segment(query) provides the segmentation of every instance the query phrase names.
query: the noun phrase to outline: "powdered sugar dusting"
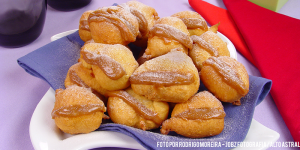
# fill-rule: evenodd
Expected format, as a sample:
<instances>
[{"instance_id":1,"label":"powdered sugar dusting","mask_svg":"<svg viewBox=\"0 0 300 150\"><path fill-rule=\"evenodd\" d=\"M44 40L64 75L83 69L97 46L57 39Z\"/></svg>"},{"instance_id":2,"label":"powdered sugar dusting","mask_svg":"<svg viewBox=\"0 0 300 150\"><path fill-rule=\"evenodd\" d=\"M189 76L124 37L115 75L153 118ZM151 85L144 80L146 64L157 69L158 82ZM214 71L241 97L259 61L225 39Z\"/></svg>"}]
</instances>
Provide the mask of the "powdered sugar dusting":
<instances>
[{"instance_id":1,"label":"powdered sugar dusting","mask_svg":"<svg viewBox=\"0 0 300 150\"><path fill-rule=\"evenodd\" d=\"M115 80L120 78L124 75L126 74L125 70L120 63L113 59L109 56L105 54L98 54L94 52L91 52L87 50L82 50L82 55L84 60L88 63L93 65L97 65L105 74L107 76L110 78ZM105 48L107 48L106 46Z\"/></svg>"},{"instance_id":2,"label":"powdered sugar dusting","mask_svg":"<svg viewBox=\"0 0 300 150\"><path fill-rule=\"evenodd\" d=\"M143 35L147 34L148 28L148 22L143 13L139 10L133 7L132 7L125 3L119 5L118 6L123 8L128 11L135 16L137 20L139 23L139 29L142 35Z\"/></svg>"},{"instance_id":3,"label":"powdered sugar dusting","mask_svg":"<svg viewBox=\"0 0 300 150\"><path fill-rule=\"evenodd\" d=\"M90 88L81 87L77 86L74 85L67 88L63 91L64 95L68 96L73 97L73 99L69 99L69 103L75 103L79 104L92 103L96 104L99 103L99 98L95 95L92 93ZM76 100L77 99L85 99L81 101Z\"/></svg>"},{"instance_id":4,"label":"powdered sugar dusting","mask_svg":"<svg viewBox=\"0 0 300 150\"><path fill-rule=\"evenodd\" d=\"M80 78L76 72L76 71L81 64L82 63L78 63L70 67L69 72L69 74L68 74L71 81L79 86L86 87L86 88L90 88L89 86L85 84L83 80Z\"/></svg>"},{"instance_id":5,"label":"powdered sugar dusting","mask_svg":"<svg viewBox=\"0 0 300 150\"><path fill-rule=\"evenodd\" d=\"M202 47L209 53L210 53L210 55L218 57L219 55L218 51L209 43L207 42L200 36L193 35L192 37L191 35L191 39L194 40L192 41Z\"/></svg>"},{"instance_id":6,"label":"powdered sugar dusting","mask_svg":"<svg viewBox=\"0 0 300 150\"><path fill-rule=\"evenodd\" d=\"M219 107L223 108L223 106L221 102L211 93L208 91L204 91L200 92L196 94L192 97L190 99L191 103L189 104L189 108L193 108L206 107L211 107L213 106L209 104L212 104L217 106L215 107ZM198 102L196 101L201 101L200 106L199 105L197 106L193 104Z\"/></svg>"},{"instance_id":7,"label":"powdered sugar dusting","mask_svg":"<svg viewBox=\"0 0 300 150\"><path fill-rule=\"evenodd\" d=\"M97 96L93 94L89 88L82 87L76 86L78 85L74 85L68 87L64 90L59 91L55 96L56 99L54 108L52 112L52 116L54 117L59 116L78 116L78 115L91 113L95 111L101 111L105 113L106 109L103 102Z\"/></svg>"},{"instance_id":8,"label":"powdered sugar dusting","mask_svg":"<svg viewBox=\"0 0 300 150\"><path fill-rule=\"evenodd\" d=\"M134 16L129 12L124 9L125 8L114 6L110 6L112 7L103 7L91 13L89 17L89 22L95 22L99 21L100 22L104 21L109 22L117 26L122 32L121 32L124 39L128 41L134 41L139 32L138 29L138 22Z\"/></svg>"},{"instance_id":9,"label":"powdered sugar dusting","mask_svg":"<svg viewBox=\"0 0 300 150\"><path fill-rule=\"evenodd\" d=\"M149 71L154 71L158 70L163 71L173 71L178 72L185 69L190 68L189 66L193 63L190 57L189 57L184 53L180 51L172 51L166 54L155 58L144 63L145 69ZM165 65L160 65L163 64Z\"/></svg>"},{"instance_id":10,"label":"powdered sugar dusting","mask_svg":"<svg viewBox=\"0 0 300 150\"><path fill-rule=\"evenodd\" d=\"M147 61L138 68L137 69L131 76L130 80L132 84L139 84L158 85L169 86L181 84L179 85L188 85L194 83L196 79L198 76L197 70L192 61L191 58L181 51L176 51L176 50L170 52L166 54ZM195 73L196 71L197 75Z\"/></svg>"},{"instance_id":11,"label":"powdered sugar dusting","mask_svg":"<svg viewBox=\"0 0 300 150\"><path fill-rule=\"evenodd\" d=\"M181 19L187 27L189 29L193 29L200 28L206 31L208 30L207 22L205 20L201 15L193 11L183 11L176 13L172 15L172 17L176 17Z\"/></svg>"},{"instance_id":12,"label":"powdered sugar dusting","mask_svg":"<svg viewBox=\"0 0 300 150\"><path fill-rule=\"evenodd\" d=\"M242 81L240 76L234 66L230 63L228 63L219 59L216 57L210 57L210 58L203 62L203 64L207 64L215 68L224 78L224 80L228 82L228 84L229 84L234 87L238 89L237 90L241 95L245 95L248 91L246 86L244 82ZM225 57L227 56L223 56L221 57Z\"/></svg>"},{"instance_id":13,"label":"powdered sugar dusting","mask_svg":"<svg viewBox=\"0 0 300 150\"><path fill-rule=\"evenodd\" d=\"M208 29L206 21L200 19L194 18L180 18L185 24L186 25L188 29L192 29L199 28L206 30Z\"/></svg>"},{"instance_id":14,"label":"powdered sugar dusting","mask_svg":"<svg viewBox=\"0 0 300 150\"><path fill-rule=\"evenodd\" d=\"M161 37L165 37L173 39L179 42L188 48L192 49L192 41L189 36L180 30L176 28L166 24L155 24L150 30L150 37L155 35ZM169 17L172 18L176 18L174 17Z\"/></svg>"},{"instance_id":15,"label":"powdered sugar dusting","mask_svg":"<svg viewBox=\"0 0 300 150\"><path fill-rule=\"evenodd\" d=\"M212 44L216 42L214 41L220 41L224 42L225 46L227 44L218 36L213 32L212 31L208 31L203 34L199 36L207 41L205 42L207 42L214 46L214 48L218 50L218 52L221 48L222 49L223 44L219 43L220 44Z\"/></svg>"}]
</instances>

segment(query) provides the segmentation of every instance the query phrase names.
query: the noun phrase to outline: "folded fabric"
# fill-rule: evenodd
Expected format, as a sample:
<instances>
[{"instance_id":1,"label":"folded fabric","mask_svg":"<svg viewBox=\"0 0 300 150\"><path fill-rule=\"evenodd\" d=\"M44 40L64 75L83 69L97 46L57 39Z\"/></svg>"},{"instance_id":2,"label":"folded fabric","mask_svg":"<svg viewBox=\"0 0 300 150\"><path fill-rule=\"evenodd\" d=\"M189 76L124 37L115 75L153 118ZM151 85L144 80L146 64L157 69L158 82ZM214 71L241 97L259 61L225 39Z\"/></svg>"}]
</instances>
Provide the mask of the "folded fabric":
<instances>
[{"instance_id":1,"label":"folded fabric","mask_svg":"<svg viewBox=\"0 0 300 150\"><path fill-rule=\"evenodd\" d=\"M189 0L189 3L193 9L194 8L210 25L216 25L214 24L220 23L218 30L228 38L235 45L236 49L254 65L256 65L248 48L243 38L238 29L227 10L213 5L204 1L200 0Z\"/></svg>"},{"instance_id":2,"label":"folded fabric","mask_svg":"<svg viewBox=\"0 0 300 150\"><path fill-rule=\"evenodd\" d=\"M299 67L300 61L300 53L299 49L300 37L299 39L300 32L299 28L300 24L300 20L283 15L266 9L246 0L223 0L224 3L228 11L224 11L221 7L219 13L223 12L227 14L229 13L232 18L231 22L236 25L246 43L261 74L263 77L273 80L273 85L271 91L272 98L273 98L279 111L283 118L293 137L296 142L300 142L300 121L298 113L300 109L299 101L300 93L298 90L300 89L300 71ZM190 0L192 7L202 15L201 13L207 14L207 18L214 18L215 16L211 15L209 16L210 11L208 10L204 12L202 6L204 1L200 0Z\"/></svg>"},{"instance_id":3,"label":"folded fabric","mask_svg":"<svg viewBox=\"0 0 300 150\"><path fill-rule=\"evenodd\" d=\"M60 81L65 79L68 69L66 69L70 67L78 61L80 48L84 43L80 38L77 33L60 39L50 43L24 56L18 59L17 61L20 66L25 69L25 71L32 75L42 79L46 81L53 89L64 88L64 83Z\"/></svg>"},{"instance_id":4,"label":"folded fabric","mask_svg":"<svg viewBox=\"0 0 300 150\"><path fill-rule=\"evenodd\" d=\"M118 124L110 123L103 123L98 130L114 131L122 133L132 137L147 149L173 149L173 147L161 147L157 146L157 142L197 142L217 142L221 147L210 148L213 149L230 149L229 147L225 147L225 141L233 141L240 142L245 139L251 123L255 106L261 102L269 92L272 82L267 79L259 77L250 76L250 91L245 97L241 99L241 106L235 106L228 103L224 103L224 108L226 113L224 131L220 134L212 137L197 139L192 139L183 137L174 133L170 133L170 135L163 135L159 133L159 129L156 130L146 131ZM79 56L80 47L81 47L83 43L79 38L78 31L68 36L60 39L59 39L44 46L18 59L18 63L29 73L44 80L50 84L53 89L64 88L63 84L68 70L70 66L76 63ZM200 88L201 90L205 90L205 88ZM195 147L195 149L199 149L199 147Z\"/></svg>"}]
</instances>

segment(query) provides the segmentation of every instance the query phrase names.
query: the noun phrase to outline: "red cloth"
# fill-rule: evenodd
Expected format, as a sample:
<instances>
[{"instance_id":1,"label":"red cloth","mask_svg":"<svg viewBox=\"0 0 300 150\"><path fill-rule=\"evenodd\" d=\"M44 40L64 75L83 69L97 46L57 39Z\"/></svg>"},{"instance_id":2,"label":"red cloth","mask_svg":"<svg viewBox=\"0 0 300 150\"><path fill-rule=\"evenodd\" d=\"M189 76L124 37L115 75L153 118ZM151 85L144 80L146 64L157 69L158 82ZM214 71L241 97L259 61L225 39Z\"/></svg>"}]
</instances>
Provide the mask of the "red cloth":
<instances>
[{"instance_id":1,"label":"red cloth","mask_svg":"<svg viewBox=\"0 0 300 150\"><path fill-rule=\"evenodd\" d=\"M292 135L296 142L300 142L300 90L300 51L299 47L300 41L300 20L283 15L269 10L259 6L246 0L223 0L224 3L228 11L227 12L223 9L219 7L218 13L229 13L232 18L232 24L235 24L245 41L262 76L273 81L271 92L270 92L275 102L277 107ZM206 19L215 17L211 11L215 11L216 7L201 0L189 0L191 6ZM230 39L234 43L234 39ZM201 8L205 6L207 8Z\"/></svg>"}]
</instances>

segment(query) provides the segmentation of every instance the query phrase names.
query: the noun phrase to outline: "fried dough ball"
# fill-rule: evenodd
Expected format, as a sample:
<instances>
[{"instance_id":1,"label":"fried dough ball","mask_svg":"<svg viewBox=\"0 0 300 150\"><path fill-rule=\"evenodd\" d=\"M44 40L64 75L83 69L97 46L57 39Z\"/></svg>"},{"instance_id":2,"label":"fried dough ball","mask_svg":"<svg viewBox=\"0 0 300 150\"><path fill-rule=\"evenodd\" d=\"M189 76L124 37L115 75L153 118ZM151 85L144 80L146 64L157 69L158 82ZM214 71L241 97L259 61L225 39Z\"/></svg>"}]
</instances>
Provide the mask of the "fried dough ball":
<instances>
[{"instance_id":1,"label":"fried dough ball","mask_svg":"<svg viewBox=\"0 0 300 150\"><path fill-rule=\"evenodd\" d=\"M149 31L153 26L156 20L159 19L158 15L155 9L154 8L137 1L128 1L128 2L118 5L119 6L124 8L132 13L137 19L139 23L139 32L140 32L134 44L141 47L147 47L147 43Z\"/></svg>"},{"instance_id":2,"label":"fried dough ball","mask_svg":"<svg viewBox=\"0 0 300 150\"><path fill-rule=\"evenodd\" d=\"M121 7L113 6L109 6L111 7L103 7L96 10L92 12L89 16L88 20L92 38L96 43L115 44L119 44L126 45L130 43L130 42L134 42L139 33L139 24L135 16L133 15L128 11Z\"/></svg>"},{"instance_id":3,"label":"fried dough ball","mask_svg":"<svg viewBox=\"0 0 300 150\"><path fill-rule=\"evenodd\" d=\"M205 20L201 15L196 12L192 11L183 11L176 13L170 16L180 18L185 24L186 25L189 32L191 36L194 35L198 35L198 36L209 30L208 29L207 22Z\"/></svg>"},{"instance_id":4,"label":"fried dough ball","mask_svg":"<svg viewBox=\"0 0 300 150\"><path fill-rule=\"evenodd\" d=\"M101 48L105 47L104 46L104 44L94 42L93 40L94 39L90 40L84 43L85 44L81 47L81 51L83 51L87 49L91 51L96 51L96 49ZM92 65L85 62L85 60L83 58L82 54L80 54L80 59L79 57L78 62L81 62L84 67L88 69L92 69Z\"/></svg>"},{"instance_id":5,"label":"fried dough ball","mask_svg":"<svg viewBox=\"0 0 300 150\"><path fill-rule=\"evenodd\" d=\"M126 47L120 44L113 44L115 45L108 44L92 43L88 43L82 48L80 53L81 55L81 61L84 61L84 66L88 68L91 67L95 76L96 81L106 90L110 91L124 89L130 85L129 78L138 66L138 64L133 55L131 51Z\"/></svg>"},{"instance_id":6,"label":"fried dough ball","mask_svg":"<svg viewBox=\"0 0 300 150\"><path fill-rule=\"evenodd\" d=\"M142 95L149 99L156 101L161 101L179 103L186 101L193 95L197 92L200 84L200 81L198 72L190 57L189 57L183 52L174 50L166 54L152 59L147 61L135 70L135 71L130 78L131 86L135 93Z\"/></svg>"},{"instance_id":7,"label":"fried dough ball","mask_svg":"<svg viewBox=\"0 0 300 150\"><path fill-rule=\"evenodd\" d=\"M66 88L67 88L70 86L76 85L79 86L87 88L91 88L92 93L93 93L98 97L106 104L107 102L106 94L108 91L101 87L99 83L96 80L93 72L92 69L88 69L83 66L81 62L80 62L71 66L69 69L64 83Z\"/></svg>"},{"instance_id":8,"label":"fried dough ball","mask_svg":"<svg viewBox=\"0 0 300 150\"><path fill-rule=\"evenodd\" d=\"M90 30L89 26L88 19L90 13L94 11L93 10L89 10L89 11L84 12L81 17L79 23L79 30L78 32L80 37L84 42L88 41L92 39Z\"/></svg>"},{"instance_id":9,"label":"fried dough ball","mask_svg":"<svg viewBox=\"0 0 300 150\"><path fill-rule=\"evenodd\" d=\"M52 113L52 117L55 121L55 123L63 132L71 134L87 133L91 132L95 130L100 126L102 122L102 118L106 109L101 99L100 99L95 95L88 89L83 87L75 86L70 86L64 90L62 89L57 89L55 96L55 104Z\"/></svg>"},{"instance_id":10,"label":"fried dough ball","mask_svg":"<svg viewBox=\"0 0 300 150\"><path fill-rule=\"evenodd\" d=\"M203 66L201 70L200 75L201 80L207 89L217 97L220 101L232 103L236 105L240 105L240 98L244 97L248 93L249 89L249 77L247 71L243 65L243 64L230 57L224 56L218 57L211 57L203 62Z\"/></svg>"},{"instance_id":11,"label":"fried dough ball","mask_svg":"<svg viewBox=\"0 0 300 150\"><path fill-rule=\"evenodd\" d=\"M143 96L137 95L130 87L124 91L115 91L109 94L108 104L107 105L108 113L112 121L115 123L121 124L137 128L144 130L148 130L158 128L165 119L167 119L169 111L169 107L168 103L164 102L159 102L153 101L148 99Z\"/></svg>"},{"instance_id":12,"label":"fried dough ball","mask_svg":"<svg viewBox=\"0 0 300 150\"><path fill-rule=\"evenodd\" d=\"M147 59L148 60L155 57L160 56L169 52L173 49L177 48L178 50L182 51L187 54L188 54L188 49L192 49L192 40L190 39L190 35L188 31L186 26L181 19L174 17L164 17L157 20L154 26L150 29L148 41L148 45L146 50L142 57L143 59Z\"/></svg>"},{"instance_id":13,"label":"fried dough ball","mask_svg":"<svg viewBox=\"0 0 300 150\"><path fill-rule=\"evenodd\" d=\"M183 11L176 13L170 16L179 18L184 22L187 27L188 30L190 34L190 36L195 35L199 36L207 31L211 31L215 33L217 33L218 29L218 25L219 27L220 23L218 23L210 27L208 27L206 20L199 14L197 12L191 11Z\"/></svg>"},{"instance_id":14,"label":"fried dough ball","mask_svg":"<svg viewBox=\"0 0 300 150\"><path fill-rule=\"evenodd\" d=\"M161 130L160 130L162 134L167 134L171 131L175 131L178 134L191 138L199 138L212 136L220 134L223 130L224 126L224 120L225 114L223 106L221 102L215 97L207 91L203 91L198 93L185 102L184 103L176 104L171 114L171 118L163 122Z\"/></svg>"},{"instance_id":15,"label":"fried dough ball","mask_svg":"<svg viewBox=\"0 0 300 150\"><path fill-rule=\"evenodd\" d=\"M64 84L66 88L70 86L76 85L79 86L89 88L89 86L85 83L84 82L79 76L79 74L78 76L79 70L81 63L77 63L73 65L72 65L69 69L67 73L67 75L65 79Z\"/></svg>"},{"instance_id":16,"label":"fried dough ball","mask_svg":"<svg viewBox=\"0 0 300 150\"><path fill-rule=\"evenodd\" d=\"M210 31L208 31L199 36L191 36L191 38L193 41L193 48L189 51L189 55L192 59L198 70L200 71L202 67L202 63L207 59L212 56L218 57L221 56L230 56L230 53L227 47L227 44L216 34Z\"/></svg>"}]
</instances>

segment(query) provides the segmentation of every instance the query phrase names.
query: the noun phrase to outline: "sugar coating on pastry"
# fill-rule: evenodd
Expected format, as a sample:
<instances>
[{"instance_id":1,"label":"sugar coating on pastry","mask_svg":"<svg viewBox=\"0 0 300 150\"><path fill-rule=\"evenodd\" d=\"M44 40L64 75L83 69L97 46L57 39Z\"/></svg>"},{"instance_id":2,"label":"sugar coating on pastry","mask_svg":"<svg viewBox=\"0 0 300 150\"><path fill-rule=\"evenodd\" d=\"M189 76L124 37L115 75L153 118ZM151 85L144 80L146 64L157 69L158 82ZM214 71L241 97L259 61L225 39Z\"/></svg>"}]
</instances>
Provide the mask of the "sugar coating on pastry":
<instances>
[{"instance_id":1,"label":"sugar coating on pastry","mask_svg":"<svg viewBox=\"0 0 300 150\"><path fill-rule=\"evenodd\" d=\"M192 35L198 35L198 36L209 30L208 29L207 22L205 20L201 15L196 12L192 11L183 11L176 13L170 16L180 18L185 24L186 25L188 30L191 36Z\"/></svg>"},{"instance_id":2,"label":"sugar coating on pastry","mask_svg":"<svg viewBox=\"0 0 300 150\"><path fill-rule=\"evenodd\" d=\"M223 106L221 102L208 91L203 91L196 94L187 101L183 103L176 104L171 114L171 118L163 122L161 130L160 130L162 134L167 134L171 131L175 131L178 134L191 138L199 138L217 135L223 131L224 125L224 120L225 114Z\"/></svg>"},{"instance_id":3,"label":"sugar coating on pastry","mask_svg":"<svg viewBox=\"0 0 300 150\"><path fill-rule=\"evenodd\" d=\"M130 84L129 82L129 78L134 71L138 66L138 64L133 55L131 51L126 47L120 44L108 44L93 43L85 45L85 48L82 48L80 53L85 63L90 64L96 79L100 86L107 90L111 91L114 90L118 90L127 88Z\"/></svg>"},{"instance_id":4,"label":"sugar coating on pastry","mask_svg":"<svg viewBox=\"0 0 300 150\"><path fill-rule=\"evenodd\" d=\"M201 70L200 75L201 80L207 89L211 92L220 100L224 102L228 102L233 103L239 105L240 99L241 98L243 97L248 93L249 89L249 77L247 71L243 65L239 62L232 58L227 56L222 56L218 57L211 57L205 61L203 62L203 66Z\"/></svg>"},{"instance_id":5,"label":"sugar coating on pastry","mask_svg":"<svg viewBox=\"0 0 300 150\"><path fill-rule=\"evenodd\" d=\"M92 51L96 51L96 49L102 48L106 45L105 44L99 43L94 42L93 40L88 40L90 41L85 42L83 46L81 47L81 51L87 50ZM92 65L85 62L83 58L82 54L80 54L79 62L81 62L83 66L87 68L87 69L91 69L92 67Z\"/></svg>"},{"instance_id":6,"label":"sugar coating on pastry","mask_svg":"<svg viewBox=\"0 0 300 150\"><path fill-rule=\"evenodd\" d=\"M67 73L67 75L64 82L65 87L67 88L67 87L75 85L87 88L89 88L89 86L82 80L78 74L78 68L80 67L80 63L75 63L77 64L72 65L69 69Z\"/></svg>"},{"instance_id":7,"label":"sugar coating on pastry","mask_svg":"<svg viewBox=\"0 0 300 150\"><path fill-rule=\"evenodd\" d=\"M135 70L135 71L130 78L131 86L135 93L142 95L150 99L155 101L176 102L183 102L187 100L198 91L200 83L199 75L197 70L190 57L188 57L184 52L174 50L166 54L152 59L147 61Z\"/></svg>"},{"instance_id":8,"label":"sugar coating on pastry","mask_svg":"<svg viewBox=\"0 0 300 150\"><path fill-rule=\"evenodd\" d=\"M54 107L51 114L58 128L60 128L63 132L71 134L87 133L91 132L95 130L99 127L102 122L103 113L106 111L106 108L101 100L88 89L83 87L75 86L70 86L64 90L62 89L57 89L55 95L55 102Z\"/></svg>"},{"instance_id":9,"label":"sugar coating on pastry","mask_svg":"<svg viewBox=\"0 0 300 150\"><path fill-rule=\"evenodd\" d=\"M80 37L84 42L88 41L92 39L90 30L89 25L88 18L90 13L94 11L93 10L89 10L85 12L84 12L81 17L79 23L79 30L78 32Z\"/></svg>"},{"instance_id":10,"label":"sugar coating on pastry","mask_svg":"<svg viewBox=\"0 0 300 150\"><path fill-rule=\"evenodd\" d=\"M139 23L139 30L141 34L141 36L148 36L148 32L154 24L157 19L159 19L158 15L155 9L154 8L137 1L128 1L128 2L118 5L122 7L123 7L132 13L137 19Z\"/></svg>"},{"instance_id":11,"label":"sugar coating on pastry","mask_svg":"<svg viewBox=\"0 0 300 150\"><path fill-rule=\"evenodd\" d=\"M218 57L219 56L230 56L230 53L227 47L227 44L216 34L210 31L208 31L199 36L194 35L190 37L193 41L193 48L190 50L188 55L191 57L198 70L200 71L202 67L202 63L207 59L212 56Z\"/></svg>"},{"instance_id":12,"label":"sugar coating on pastry","mask_svg":"<svg viewBox=\"0 0 300 150\"><path fill-rule=\"evenodd\" d=\"M101 86L97 81L94 74L92 69L85 68L82 64L82 61L71 66L69 69L64 83L66 88L70 86L75 85L88 88L91 88L92 92L101 98L104 98L103 96L106 96L106 94L108 91ZM105 99L101 99L103 100Z\"/></svg>"},{"instance_id":13,"label":"sugar coating on pastry","mask_svg":"<svg viewBox=\"0 0 300 150\"><path fill-rule=\"evenodd\" d=\"M169 111L169 107L168 103L164 102L159 102L153 101L148 99L143 96L137 95L130 87L124 91L114 91L109 93L109 97L107 106L109 115L111 119L115 123L122 124L140 129L147 130L158 128L165 119L167 119Z\"/></svg>"},{"instance_id":14,"label":"sugar coating on pastry","mask_svg":"<svg viewBox=\"0 0 300 150\"><path fill-rule=\"evenodd\" d=\"M130 43L130 42L134 42L139 33L139 24L135 16L133 15L128 11L121 7L113 6L109 6L111 7L103 7L98 9L94 11L90 14L88 19L91 32L91 35L94 41L98 43L113 44L121 44L126 45Z\"/></svg>"},{"instance_id":15,"label":"sugar coating on pastry","mask_svg":"<svg viewBox=\"0 0 300 150\"><path fill-rule=\"evenodd\" d=\"M129 1L127 2L119 5L119 6L124 8L132 13L137 19L139 23L139 32L140 32L134 44L141 47L147 47L147 43L149 32L149 31L153 26L157 19L159 19L159 17L155 9L154 8L137 1Z\"/></svg>"},{"instance_id":16,"label":"sugar coating on pastry","mask_svg":"<svg viewBox=\"0 0 300 150\"><path fill-rule=\"evenodd\" d=\"M212 46L216 48L220 56L230 56L230 53L227 46L227 43L222 40L217 34L211 31L208 31L201 35L201 36L204 40L211 44Z\"/></svg>"},{"instance_id":17,"label":"sugar coating on pastry","mask_svg":"<svg viewBox=\"0 0 300 150\"><path fill-rule=\"evenodd\" d=\"M150 30L149 32L148 45L143 56L141 57L152 58L153 58L167 53L176 48L179 50L183 51L184 53L188 54L188 49L192 49L192 41L189 36L189 33L186 26L181 19L174 17L165 17L158 19L155 24Z\"/></svg>"}]
</instances>

